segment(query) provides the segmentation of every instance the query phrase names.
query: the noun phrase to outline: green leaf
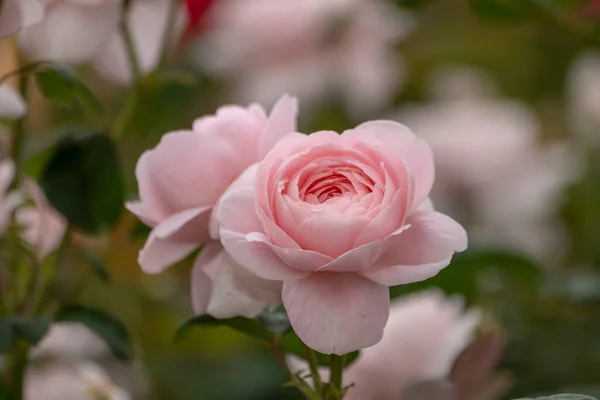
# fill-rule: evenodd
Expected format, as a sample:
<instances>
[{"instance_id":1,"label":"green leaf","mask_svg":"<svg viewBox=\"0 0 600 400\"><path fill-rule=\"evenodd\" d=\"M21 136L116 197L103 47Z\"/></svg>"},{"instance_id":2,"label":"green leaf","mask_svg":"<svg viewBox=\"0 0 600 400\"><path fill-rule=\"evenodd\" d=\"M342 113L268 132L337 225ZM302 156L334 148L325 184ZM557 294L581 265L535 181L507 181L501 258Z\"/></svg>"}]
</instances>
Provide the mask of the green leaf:
<instances>
[{"instance_id":1,"label":"green leaf","mask_svg":"<svg viewBox=\"0 0 600 400\"><path fill-rule=\"evenodd\" d=\"M100 336L108 345L111 349L113 353L118 359L126 361L132 358L133 352L128 331L124 325L114 317L107 314L99 310L89 308L79 305L63 305L58 311L55 316L55 321L70 322L77 322L86 326Z\"/></svg>"},{"instance_id":2,"label":"green leaf","mask_svg":"<svg viewBox=\"0 0 600 400\"><path fill-rule=\"evenodd\" d=\"M514 400L598 400L594 398L586 395L572 394L558 394L553 396L545 397L541 397L534 399L530 398L516 399Z\"/></svg>"},{"instance_id":3,"label":"green leaf","mask_svg":"<svg viewBox=\"0 0 600 400\"><path fill-rule=\"evenodd\" d=\"M12 325L12 321L5 317L0 316L0 354L6 353L10 351L15 347L16 341Z\"/></svg>"},{"instance_id":4,"label":"green leaf","mask_svg":"<svg viewBox=\"0 0 600 400\"><path fill-rule=\"evenodd\" d=\"M12 321L14 331L17 335L19 337L31 344L34 345L38 344L46 334L52 323L52 318L48 317L38 317L34 318L14 317Z\"/></svg>"},{"instance_id":5,"label":"green leaf","mask_svg":"<svg viewBox=\"0 0 600 400\"><path fill-rule=\"evenodd\" d=\"M304 359L308 357L306 346L292 329L282 336L279 342L279 345L284 352L292 354ZM330 366L331 355L327 355L317 352L317 364L321 366ZM349 353L344 356L344 368L350 365L355 361L359 354L356 350L355 352Z\"/></svg>"},{"instance_id":6,"label":"green leaf","mask_svg":"<svg viewBox=\"0 0 600 400\"><path fill-rule=\"evenodd\" d=\"M237 317L226 319L217 319L208 315L202 315L191 318L183 323L177 330L175 337L175 342L179 342L185 338L194 328L202 326L207 327L227 326L233 329L266 343L271 344L274 339L274 335L270 332L264 329L260 323L254 320L241 317Z\"/></svg>"},{"instance_id":7,"label":"green leaf","mask_svg":"<svg viewBox=\"0 0 600 400\"><path fill-rule=\"evenodd\" d=\"M539 9L534 5L529 2L522 0L469 0L472 9L481 17L491 19L502 21L515 22L528 19L536 15Z\"/></svg>"},{"instance_id":8,"label":"green leaf","mask_svg":"<svg viewBox=\"0 0 600 400\"><path fill-rule=\"evenodd\" d=\"M78 77L74 71L65 66L52 63L44 63L42 66L36 69L35 74L36 81L41 93L47 98L67 106L72 106L78 104L95 116L99 116L104 112L102 104L99 100L84 82Z\"/></svg>"},{"instance_id":9,"label":"green leaf","mask_svg":"<svg viewBox=\"0 0 600 400\"><path fill-rule=\"evenodd\" d=\"M396 0L395 2L397 6L404 8L414 9L426 6L428 4L432 1L430 0Z\"/></svg>"},{"instance_id":10,"label":"green leaf","mask_svg":"<svg viewBox=\"0 0 600 400\"><path fill-rule=\"evenodd\" d=\"M102 282L106 283L110 282L110 277L109 273L104 264L102 260L89 250L83 249L81 251L81 255L83 259L90 267L95 274Z\"/></svg>"},{"instance_id":11,"label":"green leaf","mask_svg":"<svg viewBox=\"0 0 600 400\"><path fill-rule=\"evenodd\" d=\"M82 136L80 131L78 138L68 137L59 144L54 154L46 166L42 174L41 183L48 199L53 206L64 215L72 226L88 232L97 232L110 227L115 224L122 212L124 201L124 188L121 169L115 146L108 136L98 131L86 130Z\"/></svg>"}]
</instances>

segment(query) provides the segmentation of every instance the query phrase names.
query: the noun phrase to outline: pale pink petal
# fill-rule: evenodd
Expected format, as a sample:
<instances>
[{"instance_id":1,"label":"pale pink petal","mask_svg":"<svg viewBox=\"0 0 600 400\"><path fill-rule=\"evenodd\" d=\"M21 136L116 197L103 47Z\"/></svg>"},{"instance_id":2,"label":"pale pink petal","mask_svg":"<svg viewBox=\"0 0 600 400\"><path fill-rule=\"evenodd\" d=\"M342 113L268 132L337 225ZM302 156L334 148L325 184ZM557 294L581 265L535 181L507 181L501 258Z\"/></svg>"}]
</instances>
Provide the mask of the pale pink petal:
<instances>
[{"instance_id":1,"label":"pale pink petal","mask_svg":"<svg viewBox=\"0 0 600 400\"><path fill-rule=\"evenodd\" d=\"M21 10L18 4L19 0L4 0L0 5L0 38L7 36L15 32L21 27L22 23L22 15Z\"/></svg>"},{"instance_id":2,"label":"pale pink petal","mask_svg":"<svg viewBox=\"0 0 600 400\"><path fill-rule=\"evenodd\" d=\"M194 262L191 277L191 289L192 303L195 314L200 315L206 314L211 295L212 295L213 285L211 277L211 273L214 268L215 261L218 257L223 249L222 245L217 241L206 244Z\"/></svg>"},{"instance_id":3,"label":"pale pink petal","mask_svg":"<svg viewBox=\"0 0 600 400\"><path fill-rule=\"evenodd\" d=\"M440 213L427 211L416 211L406 220L410 227L401 234L390 236L388 244L388 249L372 268L364 272L363 275L379 283L391 286L425 280L435 275L450 263L451 258L454 253L464 251L467 246L467 235L464 229L456 222L450 218Z\"/></svg>"},{"instance_id":4,"label":"pale pink petal","mask_svg":"<svg viewBox=\"0 0 600 400\"><path fill-rule=\"evenodd\" d=\"M245 170L240 175L227 189L222 197L214 208L209 223L209 230L211 237L216 240L219 236L219 232L220 224L218 215L218 211L221 204L229 195L233 197L226 200L226 207L231 208L231 207L238 208L232 211L238 214L240 209L243 209L244 219L252 218L256 218L257 225L253 223L248 225L242 232L248 233L254 231L262 231L262 228L256 229L260 226L260 222L257 217L255 211L254 192L253 188L258 164L253 164ZM230 220L232 219L224 214L223 220ZM243 198L247 201L242 204L239 203ZM238 231L233 226L227 229ZM234 194L232 193L236 190L242 190ZM253 193L248 193L249 189ZM234 222L239 226L236 221Z\"/></svg>"},{"instance_id":5,"label":"pale pink petal","mask_svg":"<svg viewBox=\"0 0 600 400\"><path fill-rule=\"evenodd\" d=\"M162 0L145 0L143 1L133 1L128 16L128 22L140 70L145 74L152 72L158 63L161 54L163 39L169 13L170 2ZM123 85L131 84L132 76L130 63L121 34L117 29L95 58L94 65L101 76L112 82ZM186 14L182 4L176 16L174 33L172 37L173 44L178 39L185 28L186 20Z\"/></svg>"},{"instance_id":6,"label":"pale pink petal","mask_svg":"<svg viewBox=\"0 0 600 400\"><path fill-rule=\"evenodd\" d=\"M371 137L388 146L398 155L403 157L414 183L414 200L412 210L416 209L429 195L435 178L435 174L433 158L433 154L430 147L425 141L418 139L410 129L403 125L392 121L380 120L378 121L370 121L360 125L353 130L343 133L346 135Z\"/></svg>"},{"instance_id":7,"label":"pale pink petal","mask_svg":"<svg viewBox=\"0 0 600 400\"><path fill-rule=\"evenodd\" d=\"M389 305L390 307L388 288L358 275L349 273L324 273L315 273L303 279L285 281L283 288L283 301L293 328L303 342L308 346L324 354L343 354L374 345L381 340L388 317Z\"/></svg>"},{"instance_id":8,"label":"pale pink petal","mask_svg":"<svg viewBox=\"0 0 600 400\"><path fill-rule=\"evenodd\" d=\"M21 232L21 237L33 247L39 260L42 260L57 249L61 242L67 226L66 222L62 216L52 209L38 205L36 206L27 206L18 209L15 216L17 223L23 228Z\"/></svg>"},{"instance_id":9,"label":"pale pink petal","mask_svg":"<svg viewBox=\"0 0 600 400\"><path fill-rule=\"evenodd\" d=\"M56 1L47 7L45 16L39 23L20 29L18 36L18 41L21 48L27 58L37 60L49 60L74 64L84 63L91 60L110 35L118 29L119 16L121 4L113 2L105 2L93 5L81 5L66 1Z\"/></svg>"},{"instance_id":10,"label":"pale pink petal","mask_svg":"<svg viewBox=\"0 0 600 400\"><path fill-rule=\"evenodd\" d=\"M44 16L45 6L44 0L17 0L20 6L22 22L22 26L28 26L41 21Z\"/></svg>"},{"instance_id":11,"label":"pale pink petal","mask_svg":"<svg viewBox=\"0 0 600 400\"><path fill-rule=\"evenodd\" d=\"M306 272L313 272L334 260L330 257L314 251L294 248L284 248L274 245L263 233L253 232L245 236L249 240L259 242L263 242L273 250L286 265L295 270Z\"/></svg>"},{"instance_id":12,"label":"pale pink petal","mask_svg":"<svg viewBox=\"0 0 600 400\"><path fill-rule=\"evenodd\" d=\"M296 121L298 110L298 102L296 98L285 95L278 100L273 108L264 131L261 137L259 147L259 158L262 159L285 134L297 132Z\"/></svg>"},{"instance_id":13,"label":"pale pink petal","mask_svg":"<svg viewBox=\"0 0 600 400\"><path fill-rule=\"evenodd\" d=\"M240 165L235 152L223 141L203 135L193 131L178 131L165 134L156 148L145 152L140 158L136 167L136 175L138 182L140 199L145 205L145 212L152 214L152 218L144 214L145 219L152 219L159 221L173 214L191 208L214 205L225 189L243 170L245 166Z\"/></svg>"},{"instance_id":14,"label":"pale pink petal","mask_svg":"<svg viewBox=\"0 0 600 400\"><path fill-rule=\"evenodd\" d=\"M12 160L2 160L0 163L0 195L5 196L8 189L14 178L15 174L15 166Z\"/></svg>"},{"instance_id":15,"label":"pale pink petal","mask_svg":"<svg viewBox=\"0 0 600 400\"><path fill-rule=\"evenodd\" d=\"M171 265L181 260L202 243L208 239L207 226L211 208L209 207L202 207L184 211L164 220L153 229L144 247L140 252L138 260L143 271L150 274L159 273Z\"/></svg>"},{"instance_id":16,"label":"pale pink petal","mask_svg":"<svg viewBox=\"0 0 600 400\"><path fill-rule=\"evenodd\" d=\"M308 273L295 270L287 266L266 242L259 240L249 240L245 234L234 232L221 227L220 232L221 242L229 254L238 264L264 279L278 280L295 279L306 276Z\"/></svg>"},{"instance_id":17,"label":"pale pink petal","mask_svg":"<svg viewBox=\"0 0 600 400\"><path fill-rule=\"evenodd\" d=\"M159 213L154 209L150 208L151 206L147 203L140 201L130 201L125 203L125 208L140 219L142 222L148 226L153 227L160 222Z\"/></svg>"},{"instance_id":18,"label":"pale pink petal","mask_svg":"<svg viewBox=\"0 0 600 400\"><path fill-rule=\"evenodd\" d=\"M27 105L25 101L22 97L17 91L6 85L2 85L0 88L0 118L5 119L15 119L23 117L27 112Z\"/></svg>"},{"instance_id":19,"label":"pale pink petal","mask_svg":"<svg viewBox=\"0 0 600 400\"><path fill-rule=\"evenodd\" d=\"M254 318L267 309L272 309L281 304L281 297L282 285L281 281L263 280L238 264L223 250L217 258L219 263L218 270L213 283L213 291L207 309L207 313L217 318L230 318L238 316L249 318Z\"/></svg>"},{"instance_id":20,"label":"pale pink petal","mask_svg":"<svg viewBox=\"0 0 600 400\"><path fill-rule=\"evenodd\" d=\"M360 233L371 222L368 218L359 216L355 217L342 217L339 215L324 215L322 216L314 216L303 221L296 227L296 231L292 235L295 241L304 249L314 251L335 258L353 249L353 245Z\"/></svg>"},{"instance_id":21,"label":"pale pink petal","mask_svg":"<svg viewBox=\"0 0 600 400\"><path fill-rule=\"evenodd\" d=\"M252 187L245 186L241 188L227 191L219 203L217 213L217 218L221 225L229 230L240 233L263 232L263 229L254 209L254 191Z\"/></svg>"}]
</instances>

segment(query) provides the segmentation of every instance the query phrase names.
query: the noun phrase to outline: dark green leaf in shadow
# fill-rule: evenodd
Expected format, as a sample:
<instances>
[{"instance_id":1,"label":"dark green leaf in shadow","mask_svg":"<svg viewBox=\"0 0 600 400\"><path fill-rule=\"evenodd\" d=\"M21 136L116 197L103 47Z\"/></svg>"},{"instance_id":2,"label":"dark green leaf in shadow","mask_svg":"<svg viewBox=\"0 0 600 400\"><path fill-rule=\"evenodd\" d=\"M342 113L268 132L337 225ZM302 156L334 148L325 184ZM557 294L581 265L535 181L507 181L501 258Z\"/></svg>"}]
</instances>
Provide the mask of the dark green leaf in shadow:
<instances>
[{"instance_id":1,"label":"dark green leaf in shadow","mask_svg":"<svg viewBox=\"0 0 600 400\"><path fill-rule=\"evenodd\" d=\"M61 142L42 173L41 183L48 199L53 206L64 215L72 226L88 232L96 232L110 227L115 224L122 212L124 201L124 190L121 169L115 146L109 137L100 132L92 130L87 130L82 132L74 132L80 136L67 138Z\"/></svg>"}]
</instances>

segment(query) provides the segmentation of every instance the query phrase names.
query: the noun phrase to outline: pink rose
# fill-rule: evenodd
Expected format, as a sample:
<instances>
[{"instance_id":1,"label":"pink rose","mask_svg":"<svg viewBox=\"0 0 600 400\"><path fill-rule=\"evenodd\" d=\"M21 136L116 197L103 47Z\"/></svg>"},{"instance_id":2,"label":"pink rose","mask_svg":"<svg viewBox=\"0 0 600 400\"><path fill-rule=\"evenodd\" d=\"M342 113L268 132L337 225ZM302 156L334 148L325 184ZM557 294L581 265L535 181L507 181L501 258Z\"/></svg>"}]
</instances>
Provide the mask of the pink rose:
<instances>
[{"instance_id":1,"label":"pink rose","mask_svg":"<svg viewBox=\"0 0 600 400\"><path fill-rule=\"evenodd\" d=\"M192 130L172 132L164 136L156 148L141 155L136 171L141 201L127 203L127 208L153 229L139 256L139 263L146 273L158 273L182 259L202 244L207 244L194 263L192 275L192 296L195 313L208 313L220 319L236 316L255 317L266 307L274 307L281 303L281 282L263 280L242 268L227 255L218 241L219 231L213 209L224 192L248 166L260 160L281 137L296 130L297 100L284 95L274 107L269 118L260 105L252 105L247 108L236 106L221 107L216 114L196 119Z\"/></svg>"},{"instance_id":2,"label":"pink rose","mask_svg":"<svg viewBox=\"0 0 600 400\"><path fill-rule=\"evenodd\" d=\"M145 273L158 273L182 259L201 244L209 239L209 220L213 208L225 190L248 166L262 158L279 138L287 133L295 131L296 100L285 95L274 107L272 114L269 118L261 106L254 104L246 108L234 106L219 107L216 114L199 118L194 121L193 129L173 132L164 135L157 147L142 154L136 168L140 200L126 203L127 208L153 229L139 256L139 262Z\"/></svg>"},{"instance_id":3,"label":"pink rose","mask_svg":"<svg viewBox=\"0 0 600 400\"><path fill-rule=\"evenodd\" d=\"M307 345L323 353L342 354L373 345L381 339L389 311L388 287L428 279L449 264L453 253L466 249L467 235L461 226L445 215L420 207L426 202L434 180L434 166L430 147L402 125L388 120L365 123L340 135L330 131L317 132L309 136L293 133L282 138L258 165L256 174L244 174L245 181L236 185L224 195L217 212L222 243L235 261L264 279L283 281L283 301L294 329Z\"/></svg>"}]
</instances>

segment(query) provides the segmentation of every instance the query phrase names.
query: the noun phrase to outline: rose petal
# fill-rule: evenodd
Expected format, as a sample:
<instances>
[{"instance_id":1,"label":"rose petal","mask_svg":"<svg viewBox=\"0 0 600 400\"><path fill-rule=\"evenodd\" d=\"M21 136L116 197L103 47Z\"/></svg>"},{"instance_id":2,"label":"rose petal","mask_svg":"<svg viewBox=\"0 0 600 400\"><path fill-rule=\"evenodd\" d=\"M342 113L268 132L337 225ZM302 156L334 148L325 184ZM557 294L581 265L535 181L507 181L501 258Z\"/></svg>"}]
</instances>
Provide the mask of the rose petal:
<instances>
[{"instance_id":1,"label":"rose petal","mask_svg":"<svg viewBox=\"0 0 600 400\"><path fill-rule=\"evenodd\" d=\"M364 216L352 217L337 215L323 215L309 218L303 221L297 226L293 236L294 240L304 249L314 251L331 257L336 258L353 249L353 245L361 231L369 224L370 220Z\"/></svg>"},{"instance_id":2,"label":"rose petal","mask_svg":"<svg viewBox=\"0 0 600 400\"><path fill-rule=\"evenodd\" d=\"M264 279L278 280L295 279L306 276L308 273L295 270L289 267L283 262L266 242L258 240L248 240L247 235L231 231L221 226L220 233L221 241L229 254L238 264Z\"/></svg>"},{"instance_id":3,"label":"rose petal","mask_svg":"<svg viewBox=\"0 0 600 400\"><path fill-rule=\"evenodd\" d=\"M261 136L259 147L259 159L262 159L285 134L296 132L296 120L298 112L298 103L297 99L288 95L284 95L276 103L272 110L266 126Z\"/></svg>"},{"instance_id":4,"label":"rose petal","mask_svg":"<svg viewBox=\"0 0 600 400\"><path fill-rule=\"evenodd\" d=\"M27 112L27 105L25 101L19 93L10 87L3 84L0 88L0 118L15 119L23 117Z\"/></svg>"},{"instance_id":5,"label":"rose petal","mask_svg":"<svg viewBox=\"0 0 600 400\"><path fill-rule=\"evenodd\" d=\"M1 3L0 14L0 38L7 36L13 33L18 30L21 26L22 22L22 15L20 7L18 5L19 0L5 0Z\"/></svg>"},{"instance_id":6,"label":"rose petal","mask_svg":"<svg viewBox=\"0 0 600 400\"><path fill-rule=\"evenodd\" d=\"M152 274L161 272L171 265L181 260L202 243L208 239L207 225L211 207L201 207L184 211L164 220L153 229L144 247L139 254L138 261L144 272Z\"/></svg>"},{"instance_id":7,"label":"rose petal","mask_svg":"<svg viewBox=\"0 0 600 400\"><path fill-rule=\"evenodd\" d=\"M218 270L214 280L212 294L206 312L216 318L230 318L238 316L249 318L254 318L266 309L277 307L281 302L282 283L278 281L265 280L260 278L239 265L223 250L217 258L219 263Z\"/></svg>"},{"instance_id":8,"label":"rose petal","mask_svg":"<svg viewBox=\"0 0 600 400\"><path fill-rule=\"evenodd\" d=\"M29 59L39 60L43 59L74 64L79 64L91 60L96 53L105 43L113 32L117 31L121 6L118 2L105 2L81 5L66 1L55 1L47 7L45 17L38 23L20 30L18 36L20 48Z\"/></svg>"},{"instance_id":9,"label":"rose petal","mask_svg":"<svg viewBox=\"0 0 600 400\"><path fill-rule=\"evenodd\" d=\"M455 221L440 213L420 210L413 213L406 221L412 226L401 234L391 236L388 242L389 248L377 262L374 267L364 272L363 275L381 284L392 286L425 280L435 275L449 264L454 253L464 251L467 246L467 235L464 229Z\"/></svg>"},{"instance_id":10,"label":"rose petal","mask_svg":"<svg viewBox=\"0 0 600 400\"><path fill-rule=\"evenodd\" d=\"M195 261L193 266L191 278L191 289L192 303L195 314L202 315L206 313L213 289L213 283L211 277L214 273L214 262L224 249L219 241L214 241L205 245Z\"/></svg>"},{"instance_id":11,"label":"rose petal","mask_svg":"<svg viewBox=\"0 0 600 400\"><path fill-rule=\"evenodd\" d=\"M356 274L344 273L315 273L303 279L285 281L283 288L283 301L293 328L304 343L310 347L324 354L343 354L374 345L381 340L389 309L389 296L388 289Z\"/></svg>"},{"instance_id":12,"label":"rose petal","mask_svg":"<svg viewBox=\"0 0 600 400\"><path fill-rule=\"evenodd\" d=\"M403 125L392 121L381 120L377 121L370 121L360 125L353 130L343 135L351 134L353 136L368 135L375 138L382 143L392 148L398 155L402 156L407 166L415 184L414 193L413 210L417 208L428 196L431 190L435 176L435 172L433 158L433 154L430 147L425 141L418 139L410 129Z\"/></svg>"}]
</instances>

